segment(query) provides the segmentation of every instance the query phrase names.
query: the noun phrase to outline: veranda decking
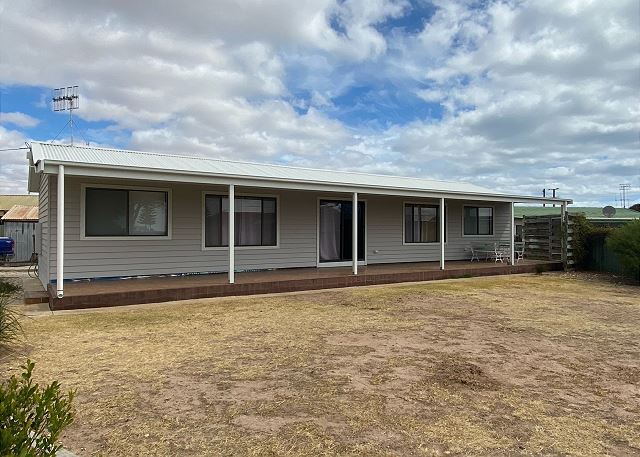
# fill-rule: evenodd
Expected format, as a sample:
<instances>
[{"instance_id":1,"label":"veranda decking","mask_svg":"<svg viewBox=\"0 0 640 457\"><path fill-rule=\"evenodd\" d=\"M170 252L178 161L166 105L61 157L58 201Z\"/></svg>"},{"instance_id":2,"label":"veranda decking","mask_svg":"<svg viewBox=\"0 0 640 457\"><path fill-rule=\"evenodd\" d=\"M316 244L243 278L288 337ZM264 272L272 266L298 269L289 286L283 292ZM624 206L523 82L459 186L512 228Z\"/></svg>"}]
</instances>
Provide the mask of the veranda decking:
<instances>
[{"instance_id":1,"label":"veranda decking","mask_svg":"<svg viewBox=\"0 0 640 457\"><path fill-rule=\"evenodd\" d=\"M562 263L530 260L522 260L516 265L492 262L448 261L445 270L440 270L438 262L378 264L360 267L358 275L353 275L350 267L312 268L298 268L236 273L236 280L234 284L227 283L227 273L178 276L162 276L156 277L65 282L65 293L62 299L55 298L55 285L49 285L49 302L52 309L71 309L112 306L214 297L273 293L419 281L535 272L539 270L562 270Z\"/></svg>"}]
</instances>

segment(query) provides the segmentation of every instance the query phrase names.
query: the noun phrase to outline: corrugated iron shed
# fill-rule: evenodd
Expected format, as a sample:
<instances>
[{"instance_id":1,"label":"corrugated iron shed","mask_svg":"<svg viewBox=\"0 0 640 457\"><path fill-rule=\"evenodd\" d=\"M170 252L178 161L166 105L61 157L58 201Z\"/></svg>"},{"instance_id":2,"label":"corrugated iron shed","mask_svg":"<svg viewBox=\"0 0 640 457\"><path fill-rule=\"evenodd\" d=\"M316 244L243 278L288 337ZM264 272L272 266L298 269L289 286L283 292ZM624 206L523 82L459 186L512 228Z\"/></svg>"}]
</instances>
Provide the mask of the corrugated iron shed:
<instances>
[{"instance_id":1,"label":"corrugated iron shed","mask_svg":"<svg viewBox=\"0 0 640 457\"><path fill-rule=\"evenodd\" d=\"M38 222L38 206L13 205L9 210L1 219L5 222L13 221L18 222Z\"/></svg>"}]
</instances>

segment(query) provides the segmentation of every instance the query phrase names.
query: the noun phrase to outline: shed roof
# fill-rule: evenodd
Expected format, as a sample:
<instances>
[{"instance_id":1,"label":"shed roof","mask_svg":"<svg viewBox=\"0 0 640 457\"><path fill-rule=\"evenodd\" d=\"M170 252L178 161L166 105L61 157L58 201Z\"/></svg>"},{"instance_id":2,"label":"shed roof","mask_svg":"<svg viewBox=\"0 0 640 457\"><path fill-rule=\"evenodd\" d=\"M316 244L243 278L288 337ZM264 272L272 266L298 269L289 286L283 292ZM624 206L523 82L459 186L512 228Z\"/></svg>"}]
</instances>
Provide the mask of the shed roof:
<instances>
[{"instance_id":1,"label":"shed roof","mask_svg":"<svg viewBox=\"0 0 640 457\"><path fill-rule=\"evenodd\" d=\"M623 208L616 208L616 214L612 217L605 217L601 207L586 207L568 206L567 211L571 214L582 214L588 219L602 219L617 220L640 219L640 212L635 211ZM555 207L549 206L543 207L521 206L515 206L514 211L514 217L519 218L526 216L540 216L560 214L560 207Z\"/></svg>"},{"instance_id":2,"label":"shed roof","mask_svg":"<svg viewBox=\"0 0 640 457\"><path fill-rule=\"evenodd\" d=\"M15 205L19 205L34 206L38 204L38 195L0 195L0 211L7 211Z\"/></svg>"},{"instance_id":3,"label":"shed roof","mask_svg":"<svg viewBox=\"0 0 640 457\"><path fill-rule=\"evenodd\" d=\"M284 165L263 164L181 155L175 155L115 149L42 143L34 142L31 144L32 164L44 163L52 165L65 164L97 168L117 169L130 171L135 170L159 173L177 173L183 175L205 175L211 177L240 178L247 180L330 185L367 189L449 193L453 194L510 197L511 195L468 183L425 179L419 178L322 169L303 168ZM524 197L531 199L535 197Z\"/></svg>"},{"instance_id":4,"label":"shed roof","mask_svg":"<svg viewBox=\"0 0 640 457\"><path fill-rule=\"evenodd\" d=\"M13 221L34 222L38 222L38 206L15 205L9 209L7 213L4 214L1 219L4 221Z\"/></svg>"}]
</instances>

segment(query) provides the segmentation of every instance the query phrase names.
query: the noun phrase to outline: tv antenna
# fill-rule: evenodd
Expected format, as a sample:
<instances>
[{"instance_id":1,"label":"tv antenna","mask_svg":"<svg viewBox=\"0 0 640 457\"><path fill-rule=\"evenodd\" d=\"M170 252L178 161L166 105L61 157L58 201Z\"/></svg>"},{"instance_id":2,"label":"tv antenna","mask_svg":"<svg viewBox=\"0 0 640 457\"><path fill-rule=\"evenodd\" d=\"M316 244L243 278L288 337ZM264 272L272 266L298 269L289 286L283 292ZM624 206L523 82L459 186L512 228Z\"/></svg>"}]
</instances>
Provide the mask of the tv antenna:
<instances>
[{"instance_id":1,"label":"tv antenna","mask_svg":"<svg viewBox=\"0 0 640 457\"><path fill-rule=\"evenodd\" d=\"M621 199L622 207L625 208L627 207L627 194L631 187L631 185L629 184L620 184L619 187L621 195Z\"/></svg>"},{"instance_id":2,"label":"tv antenna","mask_svg":"<svg viewBox=\"0 0 640 457\"><path fill-rule=\"evenodd\" d=\"M556 196L556 191L560 190L559 189L558 187L554 188L549 188L546 190L552 191L552 196L555 200ZM554 202L553 207L555 207L556 206Z\"/></svg>"},{"instance_id":3,"label":"tv antenna","mask_svg":"<svg viewBox=\"0 0 640 457\"><path fill-rule=\"evenodd\" d=\"M71 86L54 89L52 98L53 110L54 112L69 111L69 119L61 131L64 130L68 125L70 128L70 133L71 145L73 145L73 129L74 125L73 114L73 110L79 109L79 102L78 85L74 86Z\"/></svg>"}]
</instances>

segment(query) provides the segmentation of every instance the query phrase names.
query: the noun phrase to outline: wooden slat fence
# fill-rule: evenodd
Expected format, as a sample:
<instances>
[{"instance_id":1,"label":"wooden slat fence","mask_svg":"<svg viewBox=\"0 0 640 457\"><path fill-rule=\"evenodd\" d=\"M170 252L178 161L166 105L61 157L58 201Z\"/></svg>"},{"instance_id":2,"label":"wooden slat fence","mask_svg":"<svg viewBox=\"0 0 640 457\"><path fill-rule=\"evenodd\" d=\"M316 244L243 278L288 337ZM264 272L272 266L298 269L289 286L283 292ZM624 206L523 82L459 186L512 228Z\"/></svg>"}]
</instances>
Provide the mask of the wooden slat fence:
<instances>
[{"instance_id":1,"label":"wooden slat fence","mask_svg":"<svg viewBox=\"0 0 640 457\"><path fill-rule=\"evenodd\" d=\"M524 217L523 234L523 238L525 245L525 257L530 259L556 261L563 261L567 267L573 264L571 245L572 237L572 228L573 222L571 216L567 215L567 223L563 224L562 217L558 215L550 216L530 216Z\"/></svg>"}]
</instances>

